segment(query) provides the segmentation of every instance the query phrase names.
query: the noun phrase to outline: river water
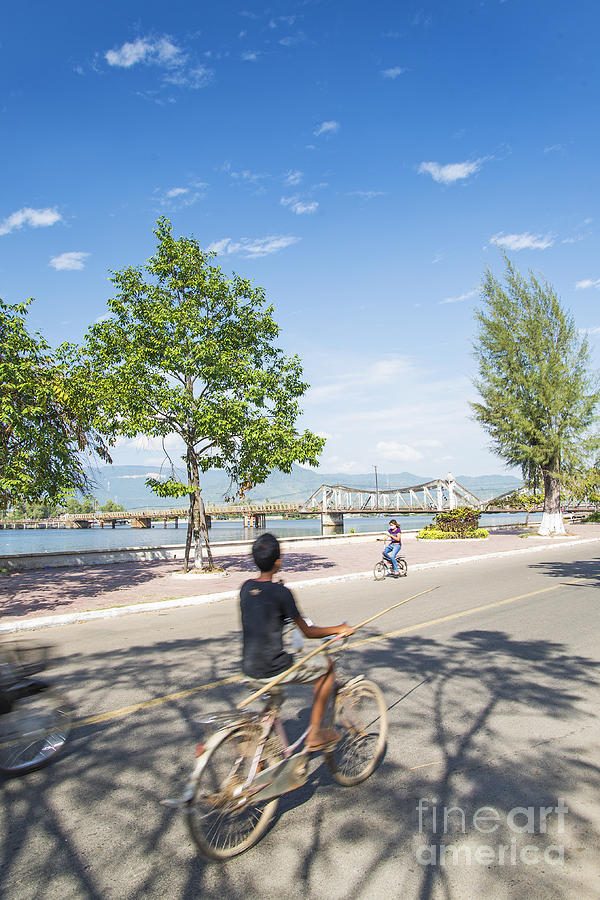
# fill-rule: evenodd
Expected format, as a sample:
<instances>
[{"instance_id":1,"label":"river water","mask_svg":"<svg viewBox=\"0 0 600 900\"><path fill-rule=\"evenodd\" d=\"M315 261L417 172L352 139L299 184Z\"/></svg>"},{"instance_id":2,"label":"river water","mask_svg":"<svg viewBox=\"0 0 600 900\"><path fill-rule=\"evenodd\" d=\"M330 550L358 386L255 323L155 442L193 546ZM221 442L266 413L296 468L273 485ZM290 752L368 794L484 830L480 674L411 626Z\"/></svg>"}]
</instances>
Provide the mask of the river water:
<instances>
[{"instance_id":1,"label":"river water","mask_svg":"<svg viewBox=\"0 0 600 900\"><path fill-rule=\"evenodd\" d=\"M162 522L156 522L151 529L133 529L128 525L111 528L0 530L0 555L86 550L115 549L134 547L152 547L185 543L187 524L180 521L180 526L177 530L171 522L165 529ZM267 530L281 538L320 535L320 518L306 519L295 519L267 518ZM255 529L244 528L242 521L213 520L209 534L211 542L251 540L261 532ZM344 532L386 532L390 518L372 516L356 517L344 516ZM480 526L523 522L526 514L481 515ZM397 516L404 530L419 529L433 520L432 515L416 514ZM531 515L531 522L539 521L540 515Z\"/></svg>"}]
</instances>

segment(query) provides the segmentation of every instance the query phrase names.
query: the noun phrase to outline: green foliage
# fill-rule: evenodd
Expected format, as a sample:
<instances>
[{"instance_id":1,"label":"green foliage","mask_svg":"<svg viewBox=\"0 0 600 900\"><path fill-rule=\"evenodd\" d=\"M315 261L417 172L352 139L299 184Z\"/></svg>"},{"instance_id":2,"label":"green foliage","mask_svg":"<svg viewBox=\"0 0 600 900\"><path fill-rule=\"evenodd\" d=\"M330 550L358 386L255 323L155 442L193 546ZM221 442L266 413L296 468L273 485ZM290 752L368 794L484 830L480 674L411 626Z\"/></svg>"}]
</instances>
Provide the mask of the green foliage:
<instances>
[{"instance_id":1,"label":"green foliage","mask_svg":"<svg viewBox=\"0 0 600 900\"><path fill-rule=\"evenodd\" d=\"M492 505L495 507L500 506L507 509L521 509L530 512L543 506L544 502L544 494L527 492L516 491L511 494L503 498L500 504L496 502Z\"/></svg>"},{"instance_id":2,"label":"green foliage","mask_svg":"<svg viewBox=\"0 0 600 900\"><path fill-rule=\"evenodd\" d=\"M272 307L266 307L263 289L236 275L229 281L211 261L215 254L203 251L193 238L173 239L170 222L162 217L157 223L158 249L144 270L151 280L145 280L142 269L131 267L112 273L118 296L108 301L111 318L90 327L86 340L86 352L95 369L100 401L99 420L106 433L134 436L140 433L162 437L176 433L194 454L201 470L223 467L238 485L262 483L273 467L288 472L295 461L314 465L325 441L307 431L298 435L294 426L300 411L298 400L309 386L301 380L302 369L297 357L286 357L272 344L280 331L272 316Z\"/></svg>"},{"instance_id":3,"label":"green foliage","mask_svg":"<svg viewBox=\"0 0 600 900\"><path fill-rule=\"evenodd\" d=\"M146 486L150 488L160 497L168 497L177 498L193 492L193 487L189 484L185 484L172 477L165 480L157 479L149 476L145 481Z\"/></svg>"},{"instance_id":4,"label":"green foliage","mask_svg":"<svg viewBox=\"0 0 600 900\"><path fill-rule=\"evenodd\" d=\"M89 383L68 346L53 352L41 335L30 335L25 324L30 300L11 306L0 299L0 381L2 388L0 399L0 510L26 501L59 502L67 491L85 488L86 480L81 452L96 453L103 459L110 462L106 444L90 424Z\"/></svg>"},{"instance_id":5,"label":"green foliage","mask_svg":"<svg viewBox=\"0 0 600 900\"><path fill-rule=\"evenodd\" d=\"M600 523L600 511L596 511L592 514L582 521L585 523Z\"/></svg>"},{"instance_id":6,"label":"green foliage","mask_svg":"<svg viewBox=\"0 0 600 900\"><path fill-rule=\"evenodd\" d=\"M600 395L595 381L588 372L589 352L587 341L581 338L572 317L563 310L552 287L539 281L531 272L527 282L505 256L506 270L503 286L488 268L482 284L483 306L476 314L478 331L474 350L480 376L474 381L482 400L472 404L476 418L490 434L493 450L510 465L520 467L527 482L536 486L543 476L547 512L557 512L559 503L558 480L564 472L576 466L583 449L589 448L597 440L589 438L589 430L596 419L596 409Z\"/></svg>"},{"instance_id":7,"label":"green foliage","mask_svg":"<svg viewBox=\"0 0 600 900\"><path fill-rule=\"evenodd\" d=\"M596 460L593 464L587 467L582 467L580 471L575 472L570 475L566 481L566 493L570 501L577 502L586 502L596 504L600 504L600 461Z\"/></svg>"},{"instance_id":8,"label":"green foliage","mask_svg":"<svg viewBox=\"0 0 600 900\"><path fill-rule=\"evenodd\" d=\"M465 506L438 513L435 518L435 528L440 531L451 532L455 532L461 536L476 530L478 526L480 515L479 511L470 507Z\"/></svg>"},{"instance_id":9,"label":"green foliage","mask_svg":"<svg viewBox=\"0 0 600 900\"><path fill-rule=\"evenodd\" d=\"M122 512L126 510L122 504L117 504L113 499L108 499L104 505L98 508L100 512Z\"/></svg>"},{"instance_id":10,"label":"green foliage","mask_svg":"<svg viewBox=\"0 0 600 900\"><path fill-rule=\"evenodd\" d=\"M437 540L460 539L483 539L489 537L489 532L483 528L478 528L465 532L450 531L437 528L433 525L425 527L418 532L417 539Z\"/></svg>"}]
</instances>

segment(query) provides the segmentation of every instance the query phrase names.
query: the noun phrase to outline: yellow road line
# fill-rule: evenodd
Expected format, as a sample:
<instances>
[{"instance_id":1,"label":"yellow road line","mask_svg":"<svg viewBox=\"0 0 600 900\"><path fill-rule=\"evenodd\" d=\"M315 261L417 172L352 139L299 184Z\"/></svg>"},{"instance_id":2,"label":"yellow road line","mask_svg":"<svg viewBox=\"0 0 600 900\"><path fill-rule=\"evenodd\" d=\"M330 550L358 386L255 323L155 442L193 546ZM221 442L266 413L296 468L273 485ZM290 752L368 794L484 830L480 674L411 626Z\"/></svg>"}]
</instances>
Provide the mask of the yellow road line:
<instances>
[{"instance_id":1,"label":"yellow road line","mask_svg":"<svg viewBox=\"0 0 600 900\"><path fill-rule=\"evenodd\" d=\"M376 635L362 640L349 643L347 647L358 647L369 643L404 634L434 625L464 617L478 612L508 604L531 597L556 590L564 586L563 583L546 588L537 590L499 601L493 602L463 611L423 622L392 631L384 634Z\"/></svg>"},{"instance_id":2,"label":"yellow road line","mask_svg":"<svg viewBox=\"0 0 600 900\"><path fill-rule=\"evenodd\" d=\"M200 692L206 692L221 686L238 682L243 679L244 675L236 675L196 687L138 703L112 711L80 719L74 723L74 728L79 728L124 717L136 712L194 695ZM556 590L564 586L564 584L558 584L553 586L482 605L466 610L409 626L386 633L373 636L362 640L349 643L347 647L357 647L421 629L427 627L471 615L478 612L512 603L516 601Z\"/></svg>"}]
</instances>

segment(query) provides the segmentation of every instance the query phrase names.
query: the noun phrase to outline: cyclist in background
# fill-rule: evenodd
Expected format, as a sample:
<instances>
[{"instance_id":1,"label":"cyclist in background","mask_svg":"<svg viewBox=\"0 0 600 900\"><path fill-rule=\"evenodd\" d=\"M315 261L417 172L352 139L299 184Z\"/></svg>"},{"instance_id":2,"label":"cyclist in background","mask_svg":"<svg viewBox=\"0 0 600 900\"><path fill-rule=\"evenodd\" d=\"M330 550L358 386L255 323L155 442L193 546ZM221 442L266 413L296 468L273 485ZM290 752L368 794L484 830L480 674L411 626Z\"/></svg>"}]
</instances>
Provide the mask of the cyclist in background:
<instances>
[{"instance_id":1,"label":"cyclist in background","mask_svg":"<svg viewBox=\"0 0 600 900\"><path fill-rule=\"evenodd\" d=\"M399 571L396 558L402 547L401 539L402 533L401 528L397 521L393 519L389 522L389 528L387 532L390 541L383 552L383 557L392 564L393 573L393 577L399 577Z\"/></svg>"}]
</instances>

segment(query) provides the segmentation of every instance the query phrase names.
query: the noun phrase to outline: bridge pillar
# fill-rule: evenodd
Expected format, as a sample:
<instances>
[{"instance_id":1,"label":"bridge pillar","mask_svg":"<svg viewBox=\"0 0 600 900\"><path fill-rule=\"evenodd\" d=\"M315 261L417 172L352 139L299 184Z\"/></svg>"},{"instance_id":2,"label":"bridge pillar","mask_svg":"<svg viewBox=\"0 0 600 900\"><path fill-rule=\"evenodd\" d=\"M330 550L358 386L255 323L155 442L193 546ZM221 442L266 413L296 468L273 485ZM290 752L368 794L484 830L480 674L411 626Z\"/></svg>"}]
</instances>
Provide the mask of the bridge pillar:
<instances>
[{"instance_id":1,"label":"bridge pillar","mask_svg":"<svg viewBox=\"0 0 600 900\"><path fill-rule=\"evenodd\" d=\"M72 528L85 529L90 528L91 522L88 520L80 519L82 520L74 520L72 524Z\"/></svg>"},{"instance_id":2,"label":"bridge pillar","mask_svg":"<svg viewBox=\"0 0 600 900\"><path fill-rule=\"evenodd\" d=\"M205 513L205 517L206 525L207 529L211 528L212 524L212 519L211 515Z\"/></svg>"},{"instance_id":3,"label":"bridge pillar","mask_svg":"<svg viewBox=\"0 0 600 900\"><path fill-rule=\"evenodd\" d=\"M249 514L244 514L244 528L259 528L264 529L266 526L266 514L260 513L253 513Z\"/></svg>"},{"instance_id":4,"label":"bridge pillar","mask_svg":"<svg viewBox=\"0 0 600 900\"><path fill-rule=\"evenodd\" d=\"M321 515L321 533L326 534L343 533L344 528L343 525L343 513L337 512L323 512Z\"/></svg>"},{"instance_id":5,"label":"bridge pillar","mask_svg":"<svg viewBox=\"0 0 600 900\"><path fill-rule=\"evenodd\" d=\"M147 529L151 528L151 517L137 517L130 520L130 524L132 528L143 528Z\"/></svg>"},{"instance_id":6,"label":"bridge pillar","mask_svg":"<svg viewBox=\"0 0 600 900\"><path fill-rule=\"evenodd\" d=\"M116 520L112 519L114 520L111 520L111 525L112 529L115 529L116 527Z\"/></svg>"},{"instance_id":7,"label":"bridge pillar","mask_svg":"<svg viewBox=\"0 0 600 900\"><path fill-rule=\"evenodd\" d=\"M179 517L177 516L175 516L174 521L174 525L175 529L178 529L179 525Z\"/></svg>"}]
</instances>

